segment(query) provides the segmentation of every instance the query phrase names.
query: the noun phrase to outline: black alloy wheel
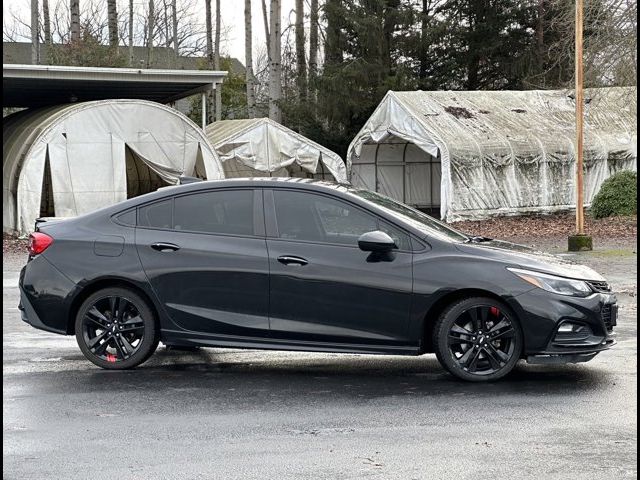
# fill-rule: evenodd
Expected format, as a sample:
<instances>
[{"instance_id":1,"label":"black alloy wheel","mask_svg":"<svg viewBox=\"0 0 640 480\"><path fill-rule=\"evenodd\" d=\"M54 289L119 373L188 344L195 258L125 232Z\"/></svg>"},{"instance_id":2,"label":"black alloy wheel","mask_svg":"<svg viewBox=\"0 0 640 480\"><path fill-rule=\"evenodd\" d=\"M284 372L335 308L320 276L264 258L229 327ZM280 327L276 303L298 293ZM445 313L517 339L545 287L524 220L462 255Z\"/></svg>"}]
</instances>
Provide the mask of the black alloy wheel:
<instances>
[{"instance_id":1,"label":"black alloy wheel","mask_svg":"<svg viewBox=\"0 0 640 480\"><path fill-rule=\"evenodd\" d=\"M118 288L110 288L95 293L85 300L78 312L76 319L76 337L83 354L96 365L109 369L124 369L134 367L145 361L155 350L158 344L157 331L153 314L146 302L138 295L126 289Z\"/></svg>"},{"instance_id":2,"label":"black alloy wheel","mask_svg":"<svg viewBox=\"0 0 640 480\"><path fill-rule=\"evenodd\" d=\"M465 380L480 381L495 380L509 373L518 361L522 350L522 333L516 318L509 308L500 302L487 298L470 298L456 303L444 311L436 326L435 347L438 358L442 365L453 374Z\"/></svg>"}]
</instances>

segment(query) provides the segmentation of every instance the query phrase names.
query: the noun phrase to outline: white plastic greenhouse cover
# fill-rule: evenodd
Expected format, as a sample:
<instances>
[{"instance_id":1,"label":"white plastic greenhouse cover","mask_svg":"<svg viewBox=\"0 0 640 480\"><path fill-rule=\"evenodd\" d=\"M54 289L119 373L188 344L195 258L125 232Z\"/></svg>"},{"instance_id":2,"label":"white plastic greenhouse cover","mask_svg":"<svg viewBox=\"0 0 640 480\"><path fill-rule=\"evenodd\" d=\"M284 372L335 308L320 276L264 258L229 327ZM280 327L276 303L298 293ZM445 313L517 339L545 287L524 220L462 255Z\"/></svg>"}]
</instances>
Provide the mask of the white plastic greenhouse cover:
<instances>
[{"instance_id":1,"label":"white plastic greenhouse cover","mask_svg":"<svg viewBox=\"0 0 640 480\"><path fill-rule=\"evenodd\" d=\"M394 163L409 167L419 148L421 155L441 162L440 199L434 194L434 203L439 200L441 218L452 221L468 218L481 218L494 214L512 214L522 212L548 212L575 207L575 158L574 153L575 123L575 103L570 91L441 91L389 92L351 143L347 155L347 164L352 183L356 186L386 190L386 194L398 198L401 192L414 192L428 189L424 175L411 175L411 169L378 171L378 162L388 167ZM618 170L637 170L637 114L636 87L612 87L586 90L584 166L585 170L585 203L589 205L604 179ZM384 156L380 161L376 146L385 145ZM387 173L404 171L404 176Z\"/></svg>"},{"instance_id":2,"label":"white plastic greenhouse cover","mask_svg":"<svg viewBox=\"0 0 640 480\"><path fill-rule=\"evenodd\" d=\"M176 184L180 175L195 175L212 179L224 178L221 164L202 130L180 112L161 104L140 100L103 100L22 111L5 118L3 122L3 231L30 232L40 212L45 175L49 175L56 217L76 216L126 199L128 188L127 155L133 155L147 167L147 188L154 188L148 177L153 174L167 184ZM45 172L47 160L50 168Z\"/></svg>"},{"instance_id":3,"label":"white plastic greenhouse cover","mask_svg":"<svg viewBox=\"0 0 640 480\"><path fill-rule=\"evenodd\" d=\"M226 177L297 176L304 176L307 171L316 178L347 182L347 172L345 164L339 155L301 135L268 118L258 118L254 119L216 121L206 126L205 131L223 164Z\"/></svg>"}]
</instances>

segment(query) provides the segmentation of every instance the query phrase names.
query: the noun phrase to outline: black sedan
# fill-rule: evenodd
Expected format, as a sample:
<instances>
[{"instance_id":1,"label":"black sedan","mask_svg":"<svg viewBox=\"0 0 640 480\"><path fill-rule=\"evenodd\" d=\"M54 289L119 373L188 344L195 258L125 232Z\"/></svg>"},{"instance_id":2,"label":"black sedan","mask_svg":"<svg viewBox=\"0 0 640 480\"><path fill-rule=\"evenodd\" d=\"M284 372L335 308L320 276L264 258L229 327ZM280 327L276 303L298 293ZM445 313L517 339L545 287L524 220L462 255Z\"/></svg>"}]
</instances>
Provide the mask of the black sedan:
<instances>
[{"instance_id":1,"label":"black sedan","mask_svg":"<svg viewBox=\"0 0 640 480\"><path fill-rule=\"evenodd\" d=\"M29 260L19 276L22 318L36 328L76 337L81 350L92 363L107 369L127 369L143 363L155 350L159 342L176 347L218 347L411 355L434 353L448 371L464 380L485 381L504 377L521 358L534 363L584 362L615 344L616 300L605 280L593 270L505 242L465 235L418 211L376 193L332 183L294 179L246 179L194 183L162 189L77 218L39 222L31 238Z\"/></svg>"}]
</instances>

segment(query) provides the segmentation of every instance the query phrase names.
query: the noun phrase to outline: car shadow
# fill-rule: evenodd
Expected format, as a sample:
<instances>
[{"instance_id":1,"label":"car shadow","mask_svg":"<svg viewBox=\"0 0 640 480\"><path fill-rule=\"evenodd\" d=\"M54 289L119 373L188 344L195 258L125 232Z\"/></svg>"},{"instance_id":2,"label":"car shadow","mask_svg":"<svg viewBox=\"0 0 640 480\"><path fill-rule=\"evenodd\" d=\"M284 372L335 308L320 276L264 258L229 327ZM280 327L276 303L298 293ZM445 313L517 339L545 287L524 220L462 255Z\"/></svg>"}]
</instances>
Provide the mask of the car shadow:
<instances>
[{"instance_id":1,"label":"car shadow","mask_svg":"<svg viewBox=\"0 0 640 480\"><path fill-rule=\"evenodd\" d=\"M511 374L499 381L487 383L470 383L459 380L444 371L433 355L413 357L250 351L227 351L204 349L193 352L180 352L160 348L150 361L134 370L120 371L107 371L89 366L81 372L76 371L70 385L65 385L64 371L57 385L62 388L96 391L126 391L133 388L137 391L158 392L190 391L192 395L208 397L212 394L223 399L243 402L248 398L264 397L272 401L307 397L335 399L342 398L366 399L401 396L475 395L488 396L520 394L535 396L564 395L601 389L611 384L610 375L604 370L587 364L551 366L528 365L521 361Z\"/></svg>"}]
</instances>

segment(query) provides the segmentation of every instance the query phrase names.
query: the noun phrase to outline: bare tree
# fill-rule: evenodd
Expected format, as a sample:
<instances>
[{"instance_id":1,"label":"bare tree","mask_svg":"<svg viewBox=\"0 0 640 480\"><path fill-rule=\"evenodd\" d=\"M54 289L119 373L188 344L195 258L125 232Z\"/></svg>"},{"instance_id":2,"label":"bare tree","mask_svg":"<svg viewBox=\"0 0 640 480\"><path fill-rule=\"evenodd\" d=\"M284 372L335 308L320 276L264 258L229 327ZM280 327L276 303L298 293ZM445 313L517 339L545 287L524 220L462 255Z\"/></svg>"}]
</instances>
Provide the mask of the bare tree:
<instances>
[{"instance_id":1,"label":"bare tree","mask_svg":"<svg viewBox=\"0 0 640 480\"><path fill-rule=\"evenodd\" d=\"M80 9L79 0L70 0L70 37L72 42L76 42L80 41Z\"/></svg>"},{"instance_id":2,"label":"bare tree","mask_svg":"<svg viewBox=\"0 0 640 480\"><path fill-rule=\"evenodd\" d=\"M245 0L245 8L244 12L245 26L245 71L246 85L247 107L248 118L256 118L256 112L255 85L255 79L253 69L253 60L252 27L251 0Z\"/></svg>"},{"instance_id":3,"label":"bare tree","mask_svg":"<svg viewBox=\"0 0 640 480\"><path fill-rule=\"evenodd\" d=\"M269 55L270 47L270 43L269 20L267 11L266 0L262 0L262 10L264 27L266 43L267 53L267 55Z\"/></svg>"},{"instance_id":4,"label":"bare tree","mask_svg":"<svg viewBox=\"0 0 640 480\"><path fill-rule=\"evenodd\" d=\"M134 40L134 0L129 0L129 10L128 15L129 28L128 32L129 50L129 66L133 66L134 56L133 52Z\"/></svg>"},{"instance_id":5,"label":"bare tree","mask_svg":"<svg viewBox=\"0 0 640 480\"><path fill-rule=\"evenodd\" d=\"M108 18L109 42L110 47L118 47L118 24L117 9L116 0L107 0Z\"/></svg>"},{"instance_id":6,"label":"bare tree","mask_svg":"<svg viewBox=\"0 0 640 480\"><path fill-rule=\"evenodd\" d=\"M177 4L177 0L172 0L172 38L176 63L179 56L178 33L178 19Z\"/></svg>"},{"instance_id":7,"label":"bare tree","mask_svg":"<svg viewBox=\"0 0 640 480\"><path fill-rule=\"evenodd\" d=\"M31 0L31 50L32 64L36 65L40 63L39 60L39 18L38 0Z\"/></svg>"},{"instance_id":8,"label":"bare tree","mask_svg":"<svg viewBox=\"0 0 640 480\"><path fill-rule=\"evenodd\" d=\"M215 38L214 65L215 70L220 70L220 45L221 23L220 4L220 0L216 0L216 15ZM221 85L219 84L215 90L215 120L220 122L222 113L222 108Z\"/></svg>"},{"instance_id":9,"label":"bare tree","mask_svg":"<svg viewBox=\"0 0 640 480\"><path fill-rule=\"evenodd\" d=\"M280 0L271 0L270 15L270 24L269 47L270 59L269 82L269 118L277 122L281 122L282 118L280 105L279 105L282 95L282 87L281 42L281 5Z\"/></svg>"},{"instance_id":10,"label":"bare tree","mask_svg":"<svg viewBox=\"0 0 640 480\"><path fill-rule=\"evenodd\" d=\"M149 0L148 19L147 31L148 35L147 48L148 55L147 62L147 68L150 68L153 60L153 46L155 22L154 0Z\"/></svg>"},{"instance_id":11,"label":"bare tree","mask_svg":"<svg viewBox=\"0 0 640 480\"><path fill-rule=\"evenodd\" d=\"M206 55L208 68L212 71L214 62L213 43L213 34L212 19L211 0L205 0L206 28ZM212 92L208 92L207 104L208 110L206 123L210 123L213 119L212 111L214 105Z\"/></svg>"},{"instance_id":12,"label":"bare tree","mask_svg":"<svg viewBox=\"0 0 640 480\"><path fill-rule=\"evenodd\" d=\"M317 76L318 66L318 41L319 23L318 0L311 0L310 11L310 23L309 46L309 82L311 90L315 93L315 81Z\"/></svg>"},{"instance_id":13,"label":"bare tree","mask_svg":"<svg viewBox=\"0 0 640 480\"><path fill-rule=\"evenodd\" d=\"M50 19L49 4L49 0L43 0L43 18L44 40L45 43L49 48L52 44L51 28Z\"/></svg>"},{"instance_id":14,"label":"bare tree","mask_svg":"<svg viewBox=\"0 0 640 480\"><path fill-rule=\"evenodd\" d=\"M306 67L305 44L304 15L304 0L296 0L295 40L296 42L296 64L297 68L296 77L296 81L298 89L298 94L300 99L305 99L307 95L307 74Z\"/></svg>"}]
</instances>

